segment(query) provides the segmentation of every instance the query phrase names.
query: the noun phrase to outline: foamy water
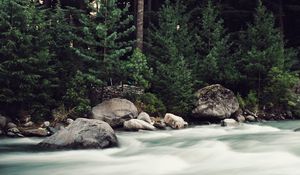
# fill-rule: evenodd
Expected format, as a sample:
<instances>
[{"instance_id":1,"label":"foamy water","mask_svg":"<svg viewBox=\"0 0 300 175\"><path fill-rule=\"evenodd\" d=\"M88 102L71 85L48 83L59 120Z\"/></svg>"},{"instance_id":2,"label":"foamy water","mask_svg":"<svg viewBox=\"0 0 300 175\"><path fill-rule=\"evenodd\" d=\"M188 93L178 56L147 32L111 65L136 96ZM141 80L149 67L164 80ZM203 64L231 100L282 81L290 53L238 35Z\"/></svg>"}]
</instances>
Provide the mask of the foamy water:
<instances>
[{"instance_id":1,"label":"foamy water","mask_svg":"<svg viewBox=\"0 0 300 175\"><path fill-rule=\"evenodd\" d=\"M0 175L7 175L115 175L123 174L128 175L158 175L162 174L179 175L264 175L300 175L300 132L293 132L293 129L300 125L300 121L292 121L290 122L276 122L263 125L254 125L244 124L237 128L224 128L217 125L203 126L199 126L181 130L159 131L152 132L144 131L133 133L117 133L120 143L120 148L100 150L63 151L49 152L38 150L34 145L38 143L41 139L31 139L27 138L17 139L0 139Z\"/></svg>"}]
</instances>

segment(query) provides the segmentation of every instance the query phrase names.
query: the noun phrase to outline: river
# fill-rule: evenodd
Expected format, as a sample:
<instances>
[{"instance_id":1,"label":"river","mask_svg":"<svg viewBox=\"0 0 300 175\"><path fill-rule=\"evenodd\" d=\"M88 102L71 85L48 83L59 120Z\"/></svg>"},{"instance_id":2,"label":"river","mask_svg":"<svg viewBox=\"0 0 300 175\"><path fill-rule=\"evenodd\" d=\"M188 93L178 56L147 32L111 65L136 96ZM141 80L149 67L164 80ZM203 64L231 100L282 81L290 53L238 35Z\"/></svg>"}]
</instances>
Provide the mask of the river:
<instances>
[{"instance_id":1,"label":"river","mask_svg":"<svg viewBox=\"0 0 300 175\"><path fill-rule=\"evenodd\" d=\"M156 132L144 131L130 133L126 132L117 133L121 147L103 150L52 151L39 150L35 145L42 140L35 138L5 139L0 139L0 174L3 175L158 175L162 174L167 175L252 175L300 175L300 132L294 132L293 130L300 127L300 121L286 121L282 122L269 122L262 124L244 124L237 128L225 128L217 125L201 126L196 126L181 130L154 131Z\"/></svg>"}]
</instances>

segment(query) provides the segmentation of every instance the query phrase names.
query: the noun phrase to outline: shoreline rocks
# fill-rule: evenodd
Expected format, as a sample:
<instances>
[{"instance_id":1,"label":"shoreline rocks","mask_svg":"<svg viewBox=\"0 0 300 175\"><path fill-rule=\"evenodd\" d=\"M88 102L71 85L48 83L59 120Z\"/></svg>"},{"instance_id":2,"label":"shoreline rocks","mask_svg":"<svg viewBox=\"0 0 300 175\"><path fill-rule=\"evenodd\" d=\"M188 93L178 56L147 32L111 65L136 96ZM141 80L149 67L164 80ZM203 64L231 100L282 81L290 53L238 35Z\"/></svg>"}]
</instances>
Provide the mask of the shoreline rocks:
<instances>
[{"instance_id":1,"label":"shoreline rocks","mask_svg":"<svg viewBox=\"0 0 300 175\"><path fill-rule=\"evenodd\" d=\"M118 141L114 131L108 123L99 120L82 118L78 118L72 123L64 129L59 130L58 132L42 141L39 146L46 148L55 149L102 149L107 148L114 147L118 146Z\"/></svg>"},{"instance_id":2,"label":"shoreline rocks","mask_svg":"<svg viewBox=\"0 0 300 175\"><path fill-rule=\"evenodd\" d=\"M189 124L185 121L184 120L182 117L174 115L175 114L167 113L164 118L164 121L166 124L167 125L174 129L179 129L186 128L188 125Z\"/></svg>"},{"instance_id":3,"label":"shoreline rocks","mask_svg":"<svg viewBox=\"0 0 300 175\"><path fill-rule=\"evenodd\" d=\"M239 126L239 124L236 120L232 119L225 119L221 121L221 126L224 127L235 127Z\"/></svg>"},{"instance_id":4,"label":"shoreline rocks","mask_svg":"<svg viewBox=\"0 0 300 175\"><path fill-rule=\"evenodd\" d=\"M132 119L128 121L125 121L124 124L124 129L127 130L132 131L145 130L149 130L153 131L157 129L154 126L147 122L139 119Z\"/></svg>"},{"instance_id":5,"label":"shoreline rocks","mask_svg":"<svg viewBox=\"0 0 300 175\"><path fill-rule=\"evenodd\" d=\"M108 123L111 127L115 128L122 127L124 122L131 119L137 118L138 114L138 111L135 105L131 102L129 100L117 98L114 98L103 102L92 108L92 118L95 119L104 121Z\"/></svg>"}]
</instances>

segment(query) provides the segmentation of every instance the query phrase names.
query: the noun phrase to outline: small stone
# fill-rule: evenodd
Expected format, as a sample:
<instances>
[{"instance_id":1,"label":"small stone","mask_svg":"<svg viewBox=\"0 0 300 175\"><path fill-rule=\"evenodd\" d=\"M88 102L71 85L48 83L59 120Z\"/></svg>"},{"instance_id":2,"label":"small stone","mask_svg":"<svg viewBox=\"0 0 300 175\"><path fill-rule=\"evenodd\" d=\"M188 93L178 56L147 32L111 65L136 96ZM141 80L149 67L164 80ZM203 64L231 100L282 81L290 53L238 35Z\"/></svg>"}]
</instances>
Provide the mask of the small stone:
<instances>
[{"instance_id":1,"label":"small stone","mask_svg":"<svg viewBox=\"0 0 300 175\"><path fill-rule=\"evenodd\" d=\"M7 129L13 128L17 128L17 125L11 122L10 121L7 125Z\"/></svg>"},{"instance_id":2,"label":"small stone","mask_svg":"<svg viewBox=\"0 0 300 175\"><path fill-rule=\"evenodd\" d=\"M24 127L31 127L35 124L31 121L30 121L26 123L25 122Z\"/></svg>"},{"instance_id":3,"label":"small stone","mask_svg":"<svg viewBox=\"0 0 300 175\"><path fill-rule=\"evenodd\" d=\"M246 119L243 115L238 115L236 119L237 119L238 122L243 123L247 120Z\"/></svg>"},{"instance_id":4,"label":"small stone","mask_svg":"<svg viewBox=\"0 0 300 175\"><path fill-rule=\"evenodd\" d=\"M19 129L15 127L13 128L8 129L8 132L16 133L20 133Z\"/></svg>"},{"instance_id":5,"label":"small stone","mask_svg":"<svg viewBox=\"0 0 300 175\"><path fill-rule=\"evenodd\" d=\"M138 130L155 130L156 128L154 126L147 122L142 120L136 119L132 119L128 121L125 121L124 124L124 128L127 130L137 131Z\"/></svg>"},{"instance_id":6,"label":"small stone","mask_svg":"<svg viewBox=\"0 0 300 175\"><path fill-rule=\"evenodd\" d=\"M239 124L236 120L232 119L225 119L221 121L221 126L226 127L235 127L239 125Z\"/></svg>"},{"instance_id":7,"label":"small stone","mask_svg":"<svg viewBox=\"0 0 300 175\"><path fill-rule=\"evenodd\" d=\"M66 123L69 125L74 122L74 120L70 118L67 118Z\"/></svg>"},{"instance_id":8,"label":"small stone","mask_svg":"<svg viewBox=\"0 0 300 175\"><path fill-rule=\"evenodd\" d=\"M179 129L186 128L188 125L189 124L185 121L184 120L182 117L174 115L175 114L167 113L164 118L164 122L169 126L174 129Z\"/></svg>"},{"instance_id":9,"label":"small stone","mask_svg":"<svg viewBox=\"0 0 300 175\"><path fill-rule=\"evenodd\" d=\"M246 121L251 122L255 122L256 120L256 118L255 117L251 115L248 115L245 117Z\"/></svg>"},{"instance_id":10,"label":"small stone","mask_svg":"<svg viewBox=\"0 0 300 175\"><path fill-rule=\"evenodd\" d=\"M43 124L45 128L46 126L46 128L50 126L50 122L49 121L45 121Z\"/></svg>"},{"instance_id":11,"label":"small stone","mask_svg":"<svg viewBox=\"0 0 300 175\"><path fill-rule=\"evenodd\" d=\"M152 122L150 117L149 114L145 113L147 112L142 112L138 115L137 119L142 120L150 124L153 124L153 122Z\"/></svg>"}]
</instances>

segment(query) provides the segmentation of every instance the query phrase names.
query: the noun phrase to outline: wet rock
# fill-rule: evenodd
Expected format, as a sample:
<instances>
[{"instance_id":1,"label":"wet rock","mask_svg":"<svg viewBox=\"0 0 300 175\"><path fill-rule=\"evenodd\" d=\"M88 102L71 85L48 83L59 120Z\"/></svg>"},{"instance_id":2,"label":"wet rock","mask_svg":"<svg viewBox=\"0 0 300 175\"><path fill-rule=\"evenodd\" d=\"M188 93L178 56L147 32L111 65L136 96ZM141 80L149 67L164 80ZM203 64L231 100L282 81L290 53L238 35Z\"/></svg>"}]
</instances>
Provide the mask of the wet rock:
<instances>
[{"instance_id":1,"label":"wet rock","mask_svg":"<svg viewBox=\"0 0 300 175\"><path fill-rule=\"evenodd\" d=\"M153 120L154 122L153 126L157 128L157 129L164 130L166 129L166 122L165 124L164 120L158 119L160 120Z\"/></svg>"},{"instance_id":2,"label":"wet rock","mask_svg":"<svg viewBox=\"0 0 300 175\"><path fill-rule=\"evenodd\" d=\"M35 124L31 121L26 122L23 126L26 127L31 127Z\"/></svg>"},{"instance_id":3,"label":"wet rock","mask_svg":"<svg viewBox=\"0 0 300 175\"><path fill-rule=\"evenodd\" d=\"M118 141L113 129L109 125L109 124L103 121L92 119L78 118L66 128L58 131L58 132L42 141L39 145L46 148L61 149L101 149L118 146Z\"/></svg>"},{"instance_id":4,"label":"wet rock","mask_svg":"<svg viewBox=\"0 0 300 175\"><path fill-rule=\"evenodd\" d=\"M68 125L74 122L74 120L70 118L67 118L66 122Z\"/></svg>"},{"instance_id":5,"label":"wet rock","mask_svg":"<svg viewBox=\"0 0 300 175\"><path fill-rule=\"evenodd\" d=\"M136 119L132 119L128 121L125 121L124 124L124 129L129 130L135 131L140 130L155 130L156 128L154 126L147 122L142 120Z\"/></svg>"},{"instance_id":6,"label":"wet rock","mask_svg":"<svg viewBox=\"0 0 300 175\"><path fill-rule=\"evenodd\" d=\"M15 123L9 122L7 125L7 129L13 128L17 128L17 125Z\"/></svg>"},{"instance_id":7,"label":"wet rock","mask_svg":"<svg viewBox=\"0 0 300 175\"><path fill-rule=\"evenodd\" d=\"M22 135L26 136L27 137L45 137L51 134L50 133L47 129L42 128L39 128L35 129L27 129L21 130Z\"/></svg>"},{"instance_id":8,"label":"wet rock","mask_svg":"<svg viewBox=\"0 0 300 175\"><path fill-rule=\"evenodd\" d=\"M185 121L184 120L182 117L174 115L175 114L167 113L164 118L164 120L166 124L167 125L174 129L179 129L186 128L188 125L189 124Z\"/></svg>"},{"instance_id":9,"label":"wet rock","mask_svg":"<svg viewBox=\"0 0 300 175\"><path fill-rule=\"evenodd\" d=\"M142 112L138 115L137 119L142 120L150 124L154 124L153 123L149 115L149 114L146 113L146 112Z\"/></svg>"},{"instance_id":10,"label":"wet rock","mask_svg":"<svg viewBox=\"0 0 300 175\"><path fill-rule=\"evenodd\" d=\"M132 119L137 118L138 114L138 111L135 105L131 102L125 99L115 98L113 98L113 99L105 101L92 108L92 118L104 121L114 128L121 127L122 127L124 122L129 120Z\"/></svg>"},{"instance_id":11,"label":"wet rock","mask_svg":"<svg viewBox=\"0 0 300 175\"><path fill-rule=\"evenodd\" d=\"M7 130L7 136L12 137L24 137L20 132L18 128L11 128Z\"/></svg>"},{"instance_id":12,"label":"wet rock","mask_svg":"<svg viewBox=\"0 0 300 175\"><path fill-rule=\"evenodd\" d=\"M43 123L43 127L48 128L46 127L50 127L50 122L48 121L46 121Z\"/></svg>"},{"instance_id":13,"label":"wet rock","mask_svg":"<svg viewBox=\"0 0 300 175\"><path fill-rule=\"evenodd\" d=\"M0 129L4 129L5 128L8 121L6 117L5 117L0 114Z\"/></svg>"},{"instance_id":14,"label":"wet rock","mask_svg":"<svg viewBox=\"0 0 300 175\"><path fill-rule=\"evenodd\" d=\"M245 117L246 121L251 122L256 122L256 118L255 117L251 115L248 115Z\"/></svg>"},{"instance_id":15,"label":"wet rock","mask_svg":"<svg viewBox=\"0 0 300 175\"><path fill-rule=\"evenodd\" d=\"M247 120L246 119L243 115L238 115L236 118L236 119L239 123L243 123Z\"/></svg>"},{"instance_id":16,"label":"wet rock","mask_svg":"<svg viewBox=\"0 0 300 175\"><path fill-rule=\"evenodd\" d=\"M227 118L228 118L239 109L239 105L238 101L236 97L232 91L218 84L209 86L206 87L201 89L196 93L197 99L196 108L192 111L193 115L196 119L203 120L221 120Z\"/></svg>"},{"instance_id":17,"label":"wet rock","mask_svg":"<svg viewBox=\"0 0 300 175\"><path fill-rule=\"evenodd\" d=\"M225 119L221 121L221 126L226 127L234 127L239 126L239 124L236 120L232 119Z\"/></svg>"}]
</instances>

